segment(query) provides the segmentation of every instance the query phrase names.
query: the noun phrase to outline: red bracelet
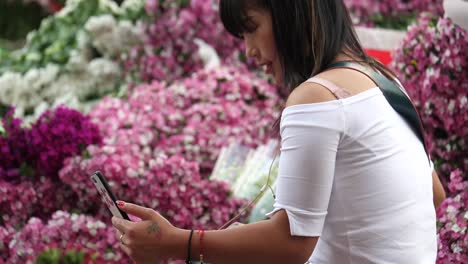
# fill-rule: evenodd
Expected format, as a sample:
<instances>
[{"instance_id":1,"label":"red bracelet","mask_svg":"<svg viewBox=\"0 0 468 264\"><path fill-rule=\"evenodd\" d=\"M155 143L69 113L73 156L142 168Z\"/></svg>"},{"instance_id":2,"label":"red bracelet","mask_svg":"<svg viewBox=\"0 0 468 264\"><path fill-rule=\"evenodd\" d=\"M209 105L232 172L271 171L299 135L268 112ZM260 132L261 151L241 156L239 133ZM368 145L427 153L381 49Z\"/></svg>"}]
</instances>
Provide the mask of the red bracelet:
<instances>
[{"instance_id":1,"label":"red bracelet","mask_svg":"<svg viewBox=\"0 0 468 264\"><path fill-rule=\"evenodd\" d=\"M199 230L200 242L200 263L203 264L204 264L204 251L203 242L203 238L205 231L203 230Z\"/></svg>"}]
</instances>

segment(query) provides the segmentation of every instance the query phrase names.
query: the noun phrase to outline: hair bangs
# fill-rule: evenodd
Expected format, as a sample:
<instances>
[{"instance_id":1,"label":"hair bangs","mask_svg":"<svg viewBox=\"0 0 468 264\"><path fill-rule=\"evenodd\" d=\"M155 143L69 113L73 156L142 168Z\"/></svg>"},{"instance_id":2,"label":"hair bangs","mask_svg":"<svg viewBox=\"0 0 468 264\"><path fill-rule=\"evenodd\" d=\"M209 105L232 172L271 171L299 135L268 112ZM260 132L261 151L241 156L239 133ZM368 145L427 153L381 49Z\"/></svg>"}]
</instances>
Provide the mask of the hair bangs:
<instances>
[{"instance_id":1,"label":"hair bangs","mask_svg":"<svg viewBox=\"0 0 468 264\"><path fill-rule=\"evenodd\" d=\"M255 26L252 22L247 15L247 9L245 4L243 0L220 0L220 7L219 11L221 20L225 28L229 33L238 38L243 38L243 33L253 31Z\"/></svg>"}]
</instances>

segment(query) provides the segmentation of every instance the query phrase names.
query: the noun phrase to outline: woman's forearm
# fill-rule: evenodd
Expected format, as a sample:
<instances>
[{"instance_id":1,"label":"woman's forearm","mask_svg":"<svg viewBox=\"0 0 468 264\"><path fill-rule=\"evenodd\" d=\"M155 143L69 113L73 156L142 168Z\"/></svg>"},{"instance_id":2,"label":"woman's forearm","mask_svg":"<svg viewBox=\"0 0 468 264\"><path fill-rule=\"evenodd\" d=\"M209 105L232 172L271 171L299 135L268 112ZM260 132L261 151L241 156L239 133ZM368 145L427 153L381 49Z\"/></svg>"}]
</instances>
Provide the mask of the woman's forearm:
<instances>
[{"instance_id":1,"label":"woman's forearm","mask_svg":"<svg viewBox=\"0 0 468 264\"><path fill-rule=\"evenodd\" d=\"M267 263L271 264L278 263L293 263L303 264L308 260L318 239L309 237L294 237L290 235L287 214L283 211L279 211L272 219L252 224L239 226L231 229L216 231L206 231L203 238L204 258L205 262L215 264L245 263L246 264L253 263L257 264L262 263ZM178 258L185 259L187 255L187 244L190 232L187 230L178 230L174 251ZM198 261L200 252L200 237L197 231L195 232L192 239L192 261Z\"/></svg>"}]
</instances>

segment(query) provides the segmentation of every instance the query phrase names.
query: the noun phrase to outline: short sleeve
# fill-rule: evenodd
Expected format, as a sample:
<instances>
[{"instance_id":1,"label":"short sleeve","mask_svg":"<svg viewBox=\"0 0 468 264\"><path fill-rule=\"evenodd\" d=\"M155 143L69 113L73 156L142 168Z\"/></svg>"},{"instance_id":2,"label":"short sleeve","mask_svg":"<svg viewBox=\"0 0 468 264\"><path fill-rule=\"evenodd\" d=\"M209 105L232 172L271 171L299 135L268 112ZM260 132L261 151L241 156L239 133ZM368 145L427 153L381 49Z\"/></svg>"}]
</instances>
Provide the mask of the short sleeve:
<instances>
[{"instance_id":1,"label":"short sleeve","mask_svg":"<svg viewBox=\"0 0 468 264\"><path fill-rule=\"evenodd\" d=\"M280 127L281 131L281 152L278 176L276 184L276 198L273 211L266 216L271 216L279 210L285 210L288 216L291 235L296 236L303 236L316 237L321 235L328 209L334 178L336 157L339 143L344 130L344 113L339 100L325 103L298 105L286 108L283 113Z\"/></svg>"}]
</instances>

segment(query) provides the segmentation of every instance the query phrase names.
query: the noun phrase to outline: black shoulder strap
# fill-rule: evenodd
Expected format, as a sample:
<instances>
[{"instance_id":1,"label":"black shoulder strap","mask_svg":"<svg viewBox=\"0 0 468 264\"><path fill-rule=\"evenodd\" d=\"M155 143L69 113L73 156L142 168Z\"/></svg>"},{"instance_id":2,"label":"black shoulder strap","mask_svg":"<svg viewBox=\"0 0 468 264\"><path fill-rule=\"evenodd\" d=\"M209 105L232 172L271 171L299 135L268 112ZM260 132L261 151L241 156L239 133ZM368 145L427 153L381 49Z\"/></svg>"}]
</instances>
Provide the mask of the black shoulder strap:
<instances>
[{"instance_id":1,"label":"black shoulder strap","mask_svg":"<svg viewBox=\"0 0 468 264\"><path fill-rule=\"evenodd\" d=\"M414 105L408 96L397 86L396 82L390 80L381 73L375 70L370 67L366 67L358 63L346 61L347 62L340 62L330 65L327 69L336 68L349 68L363 73L375 82L379 87L393 109L403 117L411 127L423 144L426 152L429 155L426 142L424 130L420 117Z\"/></svg>"}]
</instances>

